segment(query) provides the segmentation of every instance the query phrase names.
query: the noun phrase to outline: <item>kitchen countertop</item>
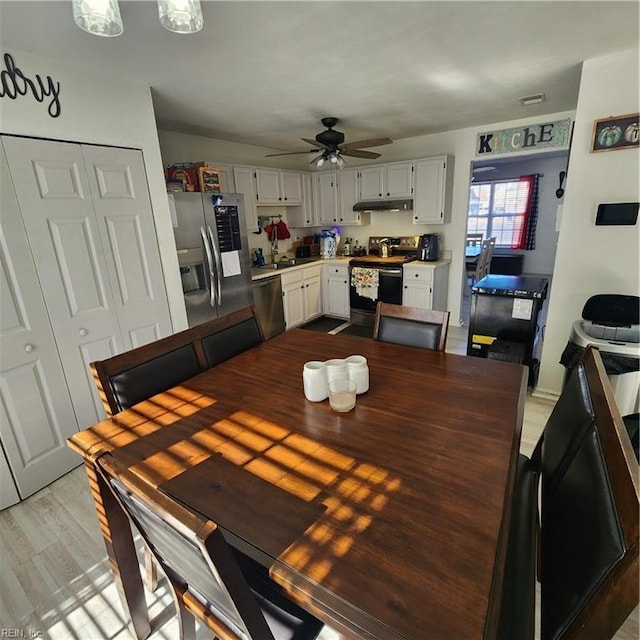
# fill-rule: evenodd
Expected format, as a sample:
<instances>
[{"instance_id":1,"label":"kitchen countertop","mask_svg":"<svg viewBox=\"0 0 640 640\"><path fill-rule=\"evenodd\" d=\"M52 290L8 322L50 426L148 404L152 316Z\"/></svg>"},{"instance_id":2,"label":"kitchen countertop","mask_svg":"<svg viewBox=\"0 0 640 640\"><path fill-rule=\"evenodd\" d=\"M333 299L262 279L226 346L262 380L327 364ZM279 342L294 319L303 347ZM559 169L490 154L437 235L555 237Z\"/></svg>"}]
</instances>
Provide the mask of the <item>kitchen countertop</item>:
<instances>
[{"instance_id":1,"label":"kitchen countertop","mask_svg":"<svg viewBox=\"0 0 640 640\"><path fill-rule=\"evenodd\" d=\"M251 270L252 281L260 280L271 277L278 276L285 272L290 272L306 268L311 265L349 264L351 257L338 257L331 259L318 258L316 259L301 259L304 261L297 260L295 265L275 269L266 267L262 268L252 267Z\"/></svg>"},{"instance_id":2,"label":"kitchen countertop","mask_svg":"<svg viewBox=\"0 0 640 640\"><path fill-rule=\"evenodd\" d=\"M436 261L419 261L415 260L404 264L403 267L408 268L419 268L432 269L441 266L446 265L451 263L451 258L442 258Z\"/></svg>"}]
</instances>

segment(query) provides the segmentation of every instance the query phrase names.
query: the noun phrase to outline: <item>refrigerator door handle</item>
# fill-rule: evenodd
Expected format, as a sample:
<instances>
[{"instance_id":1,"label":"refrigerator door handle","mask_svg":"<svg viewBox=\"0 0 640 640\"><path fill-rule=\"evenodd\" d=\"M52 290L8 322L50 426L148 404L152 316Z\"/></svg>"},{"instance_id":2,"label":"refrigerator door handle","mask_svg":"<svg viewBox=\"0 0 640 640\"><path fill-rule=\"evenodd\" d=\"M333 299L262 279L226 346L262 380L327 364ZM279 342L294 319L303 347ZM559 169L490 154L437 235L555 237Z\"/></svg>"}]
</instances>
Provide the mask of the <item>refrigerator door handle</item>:
<instances>
[{"instance_id":1,"label":"refrigerator door handle","mask_svg":"<svg viewBox=\"0 0 640 640\"><path fill-rule=\"evenodd\" d=\"M211 245L214 254L215 260L216 279L217 293L218 304L221 305L222 303L222 290L221 292L222 286L221 279L222 269L221 258L220 253L216 244L211 227L209 225L207 229Z\"/></svg>"},{"instance_id":2,"label":"refrigerator door handle","mask_svg":"<svg viewBox=\"0 0 640 640\"><path fill-rule=\"evenodd\" d=\"M214 282L215 274L213 268L213 258L210 244L203 225L200 230L205 250L206 256L207 266L209 273L209 284L210 304L211 308L216 306L216 301L214 287Z\"/></svg>"}]
</instances>

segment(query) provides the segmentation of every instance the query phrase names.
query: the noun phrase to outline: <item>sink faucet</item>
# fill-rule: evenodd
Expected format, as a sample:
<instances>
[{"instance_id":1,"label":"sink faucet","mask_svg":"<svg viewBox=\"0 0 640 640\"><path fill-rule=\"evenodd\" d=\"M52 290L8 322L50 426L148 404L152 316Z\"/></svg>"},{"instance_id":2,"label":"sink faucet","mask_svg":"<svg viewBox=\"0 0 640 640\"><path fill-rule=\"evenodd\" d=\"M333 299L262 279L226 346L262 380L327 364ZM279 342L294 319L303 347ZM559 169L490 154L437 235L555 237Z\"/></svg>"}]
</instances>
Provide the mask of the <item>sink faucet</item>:
<instances>
[{"instance_id":1,"label":"sink faucet","mask_svg":"<svg viewBox=\"0 0 640 640\"><path fill-rule=\"evenodd\" d=\"M274 263L276 262L276 255L279 253L277 239L273 239L271 242L271 248L270 246L271 251L270 254L271 258L271 262Z\"/></svg>"}]
</instances>

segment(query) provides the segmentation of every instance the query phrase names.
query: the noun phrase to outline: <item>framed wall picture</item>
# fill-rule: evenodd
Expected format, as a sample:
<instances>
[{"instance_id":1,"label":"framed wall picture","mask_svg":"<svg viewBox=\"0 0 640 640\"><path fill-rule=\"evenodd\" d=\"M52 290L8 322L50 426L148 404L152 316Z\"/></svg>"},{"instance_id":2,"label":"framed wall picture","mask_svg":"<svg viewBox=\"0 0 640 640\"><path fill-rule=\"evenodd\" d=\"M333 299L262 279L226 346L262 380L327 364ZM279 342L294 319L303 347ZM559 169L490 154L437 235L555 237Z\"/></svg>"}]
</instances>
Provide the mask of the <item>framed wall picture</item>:
<instances>
[{"instance_id":1,"label":"framed wall picture","mask_svg":"<svg viewBox=\"0 0 640 640\"><path fill-rule=\"evenodd\" d=\"M594 125L591 152L596 152L640 147L640 114L636 113L595 120Z\"/></svg>"}]
</instances>

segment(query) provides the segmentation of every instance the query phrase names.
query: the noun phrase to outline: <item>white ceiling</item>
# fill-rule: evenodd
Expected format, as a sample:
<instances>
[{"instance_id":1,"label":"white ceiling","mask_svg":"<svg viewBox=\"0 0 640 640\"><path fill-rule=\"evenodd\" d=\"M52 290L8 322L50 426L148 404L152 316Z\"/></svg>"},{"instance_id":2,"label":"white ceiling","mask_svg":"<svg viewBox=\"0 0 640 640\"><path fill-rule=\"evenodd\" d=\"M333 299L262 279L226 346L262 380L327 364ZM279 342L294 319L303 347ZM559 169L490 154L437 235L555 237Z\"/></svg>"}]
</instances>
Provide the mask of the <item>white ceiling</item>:
<instances>
[{"instance_id":1,"label":"white ceiling","mask_svg":"<svg viewBox=\"0 0 640 640\"><path fill-rule=\"evenodd\" d=\"M292 151L309 149L299 137L312 137L323 129L319 118L329 115L341 118L337 128L345 133L347 142L372 137L402 138L575 109L582 60L639 46L639 3L635 1L495 1L287 2L203 1L205 28L196 35L175 35L160 27L155 1L120 0L125 33L117 38L101 38L85 33L73 24L71 1L0 1L0 40L3 52L14 50L29 52L102 74L112 74L151 86L159 128ZM538 106L521 107L518 97L544 92L548 101Z\"/></svg>"}]
</instances>

